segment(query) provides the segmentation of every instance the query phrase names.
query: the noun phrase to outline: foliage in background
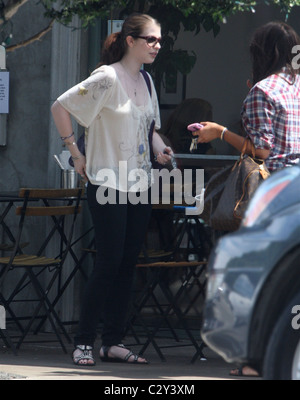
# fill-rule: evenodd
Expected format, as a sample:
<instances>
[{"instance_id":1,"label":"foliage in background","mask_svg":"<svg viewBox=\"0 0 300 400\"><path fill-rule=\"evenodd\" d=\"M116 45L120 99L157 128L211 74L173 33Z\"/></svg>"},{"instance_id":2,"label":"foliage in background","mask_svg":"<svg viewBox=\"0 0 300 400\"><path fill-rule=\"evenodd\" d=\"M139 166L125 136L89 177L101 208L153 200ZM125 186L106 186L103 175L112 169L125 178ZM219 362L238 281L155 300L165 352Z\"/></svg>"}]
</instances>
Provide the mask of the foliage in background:
<instances>
[{"instance_id":1,"label":"foliage in background","mask_svg":"<svg viewBox=\"0 0 300 400\"><path fill-rule=\"evenodd\" d=\"M195 34L199 33L201 26L207 31L212 31L215 36L220 32L220 23L229 16L239 12L254 11L256 6L260 3L270 4L276 4L284 14L286 19L294 6L300 6L300 0L196 0L192 1L188 0L78 0L39 0L39 4L43 5L45 9L45 16L50 18L50 23L41 32L37 32L32 38L26 38L20 43L11 45L13 34L13 29L12 18L24 4L28 3L30 0L0 0L0 43L5 46L10 50L28 45L36 40L40 40L52 27L53 19L65 25L70 25L74 16L78 16L81 19L83 28L87 27L97 19L102 18L116 19L134 11L151 13L159 19L163 26L163 30L165 35L171 34L175 40L182 26L184 30L195 32Z\"/></svg>"},{"instance_id":2,"label":"foliage in background","mask_svg":"<svg viewBox=\"0 0 300 400\"><path fill-rule=\"evenodd\" d=\"M250 11L254 12L257 5L263 3L269 5L273 4L278 5L283 14L287 17L293 7L300 5L300 0L244 0L240 1L234 0L140 0L63 0L40 0L46 9L46 15L59 21L64 24L69 24L72 20L73 16L76 15L82 20L83 26L88 26L91 22L97 18L107 18L112 14L116 17L115 13L119 10L128 14L133 11L142 12L155 12L159 9L159 15L166 23L174 33L179 32L180 28L177 23L182 21L184 28L192 29L199 32L201 24L207 31L212 29L216 35L220 29L220 23L225 18L236 13L241 12Z\"/></svg>"},{"instance_id":3,"label":"foliage in background","mask_svg":"<svg viewBox=\"0 0 300 400\"><path fill-rule=\"evenodd\" d=\"M186 76L192 69L196 62L196 56L194 52L189 53L185 50L174 48L177 37L181 29L192 32L197 35L202 28L207 32L211 31L215 37L219 34L222 23L230 16L240 12L255 12L255 7L261 3L270 5L275 4L279 7L286 20L293 7L300 5L300 0L193 0L74 0L38 0L45 7L45 17L49 18L50 23L43 30L32 37L16 44L10 44L13 35L12 16L29 0L0 0L0 39L8 51L12 51L42 38L52 28L53 20L71 27L73 17L78 16L82 22L82 27L86 28L98 19L123 19L132 12L146 12L158 19L162 26L163 46L151 68L157 84L165 83L166 71L179 71Z\"/></svg>"},{"instance_id":4,"label":"foliage in background","mask_svg":"<svg viewBox=\"0 0 300 400\"><path fill-rule=\"evenodd\" d=\"M214 36L219 34L222 23L230 16L240 12L255 12L255 7L261 3L278 5L286 20L294 6L300 6L300 0L263 0L259 1L253 0L236 1L230 0L130 0L61 0L58 7L57 0L41 0L46 9L46 15L64 24L69 25L74 15L80 16L84 28L98 18L123 19L132 12L145 12L158 19L162 26L163 46L158 56L150 69L158 85L162 82L166 83L166 71L178 71L185 75L191 71L196 62L196 56L194 52L189 53L185 50L174 48L177 37L181 29L192 32L197 35L202 28L207 32L212 31Z\"/></svg>"}]
</instances>

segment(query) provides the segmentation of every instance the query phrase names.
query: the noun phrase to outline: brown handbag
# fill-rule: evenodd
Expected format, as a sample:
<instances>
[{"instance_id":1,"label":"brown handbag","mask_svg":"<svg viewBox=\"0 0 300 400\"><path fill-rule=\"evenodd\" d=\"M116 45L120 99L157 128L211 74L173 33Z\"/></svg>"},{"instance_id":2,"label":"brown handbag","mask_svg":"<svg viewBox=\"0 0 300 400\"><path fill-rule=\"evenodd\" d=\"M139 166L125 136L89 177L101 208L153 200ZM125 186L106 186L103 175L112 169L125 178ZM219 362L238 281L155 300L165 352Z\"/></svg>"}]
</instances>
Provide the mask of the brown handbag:
<instances>
[{"instance_id":1,"label":"brown handbag","mask_svg":"<svg viewBox=\"0 0 300 400\"><path fill-rule=\"evenodd\" d=\"M226 231L233 231L239 228L242 219L246 210L249 201L262 181L271 176L263 160L255 158L255 149L250 139L245 139L240 159L236 161L233 167L228 167L221 170L212 176L205 187L204 204L204 209L201 218L210 226L215 230ZM245 154L248 140L252 146L252 157Z\"/></svg>"}]
</instances>

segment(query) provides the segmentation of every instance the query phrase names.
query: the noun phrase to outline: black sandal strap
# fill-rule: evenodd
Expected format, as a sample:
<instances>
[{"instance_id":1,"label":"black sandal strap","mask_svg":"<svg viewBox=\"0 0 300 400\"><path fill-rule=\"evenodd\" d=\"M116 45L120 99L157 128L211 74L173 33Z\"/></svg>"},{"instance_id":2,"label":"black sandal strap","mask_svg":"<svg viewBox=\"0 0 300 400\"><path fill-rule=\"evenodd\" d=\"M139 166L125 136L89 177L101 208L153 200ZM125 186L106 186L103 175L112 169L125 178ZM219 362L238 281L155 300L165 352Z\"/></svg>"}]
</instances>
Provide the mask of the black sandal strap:
<instances>
[{"instance_id":1,"label":"black sandal strap","mask_svg":"<svg viewBox=\"0 0 300 400\"><path fill-rule=\"evenodd\" d=\"M125 357L124 356L124 361L128 361L131 356L137 357L136 356L133 352L129 350L129 351Z\"/></svg>"},{"instance_id":2,"label":"black sandal strap","mask_svg":"<svg viewBox=\"0 0 300 400\"><path fill-rule=\"evenodd\" d=\"M102 345L101 350L102 348L103 354L104 355L99 357L104 361L113 361L117 362L118 359L119 361L119 362L138 363L139 355L135 354L123 344L119 344L115 345L107 346ZM119 347L128 350L128 352L125 356L124 358L118 357L109 357L108 353L111 347L113 347L114 346ZM129 361L130 357L133 357L133 360ZM143 364L145 363L140 363Z\"/></svg>"}]
</instances>

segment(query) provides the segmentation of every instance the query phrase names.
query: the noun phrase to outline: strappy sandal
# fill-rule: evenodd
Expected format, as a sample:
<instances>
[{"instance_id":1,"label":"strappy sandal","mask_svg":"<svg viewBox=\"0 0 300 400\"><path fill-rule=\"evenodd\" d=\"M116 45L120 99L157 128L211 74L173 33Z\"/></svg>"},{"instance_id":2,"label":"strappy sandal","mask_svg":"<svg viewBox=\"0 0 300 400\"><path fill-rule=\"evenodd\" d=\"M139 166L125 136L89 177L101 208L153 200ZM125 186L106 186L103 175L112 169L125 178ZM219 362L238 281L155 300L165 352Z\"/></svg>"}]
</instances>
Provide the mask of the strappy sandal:
<instances>
[{"instance_id":1,"label":"strappy sandal","mask_svg":"<svg viewBox=\"0 0 300 400\"><path fill-rule=\"evenodd\" d=\"M128 351L128 352L124 358L116 357L118 356L112 357L107 354L112 346L102 346L100 352L102 349L103 353L103 357L100 353L100 357L101 361L106 362L122 363L135 364L140 364L145 365L150 363L146 360L141 362L137 360L142 357L138 356L140 355L135 354L129 349L127 349L123 344L119 344L114 346L118 347L129 350ZM133 360L129 360L131 356L132 357L133 355Z\"/></svg>"},{"instance_id":2,"label":"strappy sandal","mask_svg":"<svg viewBox=\"0 0 300 400\"><path fill-rule=\"evenodd\" d=\"M91 346L83 345L77 345L74 350L72 355L73 361L75 365L84 366L95 366L96 363L93 357L92 351L92 347ZM77 350L77 354L75 354L76 352ZM84 361L86 362L81 362Z\"/></svg>"}]
</instances>

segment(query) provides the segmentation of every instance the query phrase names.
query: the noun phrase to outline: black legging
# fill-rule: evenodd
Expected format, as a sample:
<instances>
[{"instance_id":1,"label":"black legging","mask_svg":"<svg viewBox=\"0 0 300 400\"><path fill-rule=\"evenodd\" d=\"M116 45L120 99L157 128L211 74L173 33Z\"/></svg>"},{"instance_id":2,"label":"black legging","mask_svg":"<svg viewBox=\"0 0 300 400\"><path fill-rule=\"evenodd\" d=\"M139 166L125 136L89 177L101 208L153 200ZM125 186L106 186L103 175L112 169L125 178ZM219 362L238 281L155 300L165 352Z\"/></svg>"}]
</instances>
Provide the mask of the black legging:
<instances>
[{"instance_id":1,"label":"black legging","mask_svg":"<svg viewBox=\"0 0 300 400\"><path fill-rule=\"evenodd\" d=\"M88 205L91 213L95 230L95 240L97 252L94 270L90 277L85 290L78 330L75 340L75 346L80 344L93 346L96 338L96 330L100 317L103 321L102 344L106 346L111 346L121 343L124 333L124 328L128 306L130 299L136 261L145 237L151 213L151 204L141 204L133 205L129 203L125 204L110 204L100 205L96 199L97 186L89 184L87 190Z\"/></svg>"}]
</instances>

